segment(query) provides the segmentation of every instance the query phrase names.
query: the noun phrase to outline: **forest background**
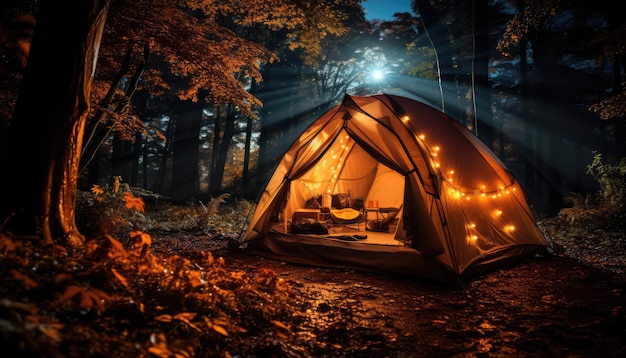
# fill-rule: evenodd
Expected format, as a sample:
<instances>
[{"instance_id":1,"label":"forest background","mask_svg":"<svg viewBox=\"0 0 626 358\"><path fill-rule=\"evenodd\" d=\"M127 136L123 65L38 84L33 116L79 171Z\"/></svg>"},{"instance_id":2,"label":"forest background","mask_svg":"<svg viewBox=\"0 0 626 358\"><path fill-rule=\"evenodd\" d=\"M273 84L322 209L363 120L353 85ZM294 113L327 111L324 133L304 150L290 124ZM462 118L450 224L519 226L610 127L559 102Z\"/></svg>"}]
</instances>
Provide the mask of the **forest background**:
<instances>
[{"instance_id":1,"label":"forest background","mask_svg":"<svg viewBox=\"0 0 626 358\"><path fill-rule=\"evenodd\" d=\"M598 154L605 163L618 163L625 151L623 75L624 20L617 16L612 1L412 1L413 13L397 13L392 21L366 21L359 1L313 2L305 6L286 1L217 4L212 1L160 2L111 1L93 47L93 84L86 93L89 110L73 131L83 132L75 168L67 179L83 190L111 184L119 177L132 186L163 194L177 201L206 200L228 193L234 197L255 200L278 158L307 125L342 99L345 93L364 95L383 92L408 96L429 103L461 122L499 155L525 188L538 215L555 214L569 193L596 191L598 183L586 171ZM66 138L68 127L50 127L48 118L55 114L49 104L67 81L59 70L72 49L64 49L59 39L69 34L48 32L42 36L42 59L32 59L31 69L41 60L47 85L36 84L28 103L14 111L39 15L57 14L55 21L40 26L62 27L59 19L88 18L83 9L48 8L36 1L5 1L2 11L2 103L0 135L5 154L12 153L3 166L31 164L27 178L48 174L50 158L38 160L21 153L37 152L62 153L42 146L48 137ZM42 187L36 179L8 179L3 186L8 197L24 188ZM23 192L3 212L5 217L31 202L40 205L37 189L29 199ZM61 188L53 185L50 203L59 202ZM10 126L12 116L24 126L23 134ZM47 145L64 147L63 141Z\"/></svg>"},{"instance_id":2,"label":"forest background","mask_svg":"<svg viewBox=\"0 0 626 358\"><path fill-rule=\"evenodd\" d=\"M293 296L302 280L287 282L275 270L261 267L261 274L229 269L208 245L237 239L247 205L217 214L222 203L254 203L278 158L304 128L347 94L362 95L384 92L419 99L457 119L497 153L521 182L538 217L560 214L565 220L550 230L551 238L571 228L585 230L567 234L568 243L582 240L586 248L616 248L615 260L622 263L626 190L624 62L625 21L614 1L487 1L411 1L412 12L396 14L392 21L365 21L360 0L166 1L88 0L70 4L66 2L9 0L2 3L0 37L0 267L0 328L6 353L11 349L84 357L83 348L104 354L125 350L169 357L175 352L240 352L267 356L267 350L310 349L314 343L324 350L345 351L335 340L337 333L311 321L311 304L304 294ZM622 337L623 305L615 303L622 290L611 280L605 290L577 290L612 302L595 301L603 314L607 306L618 320L604 330ZM176 204L189 203L200 211L144 212L145 206L163 199ZM553 272L564 286L582 280L565 280L558 262ZM582 255L601 266L607 264L604 254ZM542 276L535 280L560 290L558 285ZM276 343L296 339L298 344L289 347ZM354 318L349 315L338 327L346 327ZM317 312L323 315L332 306L322 305ZM318 336L305 334L310 323ZM152 236L157 229L167 235ZM503 346L512 344L507 334ZM532 287L522 280L518 287ZM438 318L425 324L443 323ZM553 307L566 307L557 300Z\"/></svg>"}]
</instances>

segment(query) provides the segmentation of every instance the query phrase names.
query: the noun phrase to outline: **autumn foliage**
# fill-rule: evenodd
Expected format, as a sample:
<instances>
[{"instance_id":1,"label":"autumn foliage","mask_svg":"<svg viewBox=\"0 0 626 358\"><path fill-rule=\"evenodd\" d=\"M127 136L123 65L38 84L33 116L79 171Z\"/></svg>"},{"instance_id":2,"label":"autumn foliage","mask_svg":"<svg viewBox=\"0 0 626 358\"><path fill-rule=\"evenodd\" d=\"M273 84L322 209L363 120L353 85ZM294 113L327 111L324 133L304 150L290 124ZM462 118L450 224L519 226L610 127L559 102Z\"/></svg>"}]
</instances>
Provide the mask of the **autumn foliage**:
<instances>
[{"instance_id":1,"label":"autumn foliage","mask_svg":"<svg viewBox=\"0 0 626 358\"><path fill-rule=\"evenodd\" d=\"M144 356L167 357L259 355L277 348L276 342L289 340L294 304L288 283L270 269L259 268L257 272L247 272L230 268L225 259L208 250L188 253L186 257L153 249L157 238L144 231L134 229L118 238L106 233L92 237L79 249L66 249L60 246L41 248L39 240L15 236L8 232L0 233L0 269L10 274L0 278L3 294L0 304L0 315L2 319L3 351L39 354L52 357L81 355L85 340L93 341L89 353L102 356ZM100 210L127 210L116 215L131 225L138 220L132 216L144 212L143 200L130 193L119 179L109 188L94 187L88 196ZM255 336L256 346L250 346L248 339ZM114 214L106 214L110 220Z\"/></svg>"}]
</instances>

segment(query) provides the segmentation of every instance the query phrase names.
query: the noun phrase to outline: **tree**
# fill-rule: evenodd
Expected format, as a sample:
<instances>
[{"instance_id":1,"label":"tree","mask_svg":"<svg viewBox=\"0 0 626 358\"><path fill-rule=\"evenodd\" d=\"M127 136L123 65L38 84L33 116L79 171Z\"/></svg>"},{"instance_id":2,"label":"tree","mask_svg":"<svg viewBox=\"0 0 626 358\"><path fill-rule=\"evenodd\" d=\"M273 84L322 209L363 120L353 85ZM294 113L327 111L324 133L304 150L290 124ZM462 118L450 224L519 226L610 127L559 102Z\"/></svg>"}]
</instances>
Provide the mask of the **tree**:
<instances>
[{"instance_id":1,"label":"tree","mask_svg":"<svg viewBox=\"0 0 626 358\"><path fill-rule=\"evenodd\" d=\"M626 40L626 24L623 16L619 16L620 12L609 5L605 11L609 21L606 29L599 34L598 39L592 42L602 44L598 57L604 62L609 58L612 63L613 81L611 95L590 106L589 110L599 114L600 119L606 121L613 121L615 127L614 136L615 136L616 148L615 154L617 158L626 157L626 94L624 86L626 82L626 52L623 45Z\"/></svg>"},{"instance_id":2,"label":"tree","mask_svg":"<svg viewBox=\"0 0 626 358\"><path fill-rule=\"evenodd\" d=\"M288 51L297 51L304 58L314 58L321 48L320 42L325 36L342 33L348 28L343 24L345 4L357 5L358 0L343 0L339 2L316 1L304 3L290 0L217 2L211 1L186 1L174 4L170 1L135 1L117 0L112 4L111 17L106 26L103 41L103 70L100 78L111 81L122 63L121 56L129 48L135 53L148 46L150 53L150 61L142 75L141 89L147 88L162 101L167 100L170 108L196 108L197 118L192 118L193 113L186 113L184 117L197 123L201 121L202 107L230 106L223 128L233 128L234 121L241 116L255 119L261 103L249 89L250 83L260 83L262 65L278 59L278 54ZM220 165L226 162L220 154L211 173L211 190L220 190L222 177ZM177 182L192 183L198 180L191 170L173 172ZM213 150L226 153L231 143L230 137L224 135ZM175 127L198 128L194 123L177 123ZM174 153L171 157L174 162L182 157ZM99 126L110 127L109 123L103 122ZM171 148L182 148L175 144Z\"/></svg>"},{"instance_id":3,"label":"tree","mask_svg":"<svg viewBox=\"0 0 626 358\"><path fill-rule=\"evenodd\" d=\"M9 134L0 153L0 165L3 169L0 185L0 217L4 219L3 228L21 234L40 234L45 242L52 243L54 238L64 238L68 243L76 245L83 242L83 238L76 227L74 215L78 173L83 131L90 109L89 100L101 37L109 7L109 0L87 0L76 3L46 1L41 4L31 49L18 98L9 128Z\"/></svg>"}]
</instances>

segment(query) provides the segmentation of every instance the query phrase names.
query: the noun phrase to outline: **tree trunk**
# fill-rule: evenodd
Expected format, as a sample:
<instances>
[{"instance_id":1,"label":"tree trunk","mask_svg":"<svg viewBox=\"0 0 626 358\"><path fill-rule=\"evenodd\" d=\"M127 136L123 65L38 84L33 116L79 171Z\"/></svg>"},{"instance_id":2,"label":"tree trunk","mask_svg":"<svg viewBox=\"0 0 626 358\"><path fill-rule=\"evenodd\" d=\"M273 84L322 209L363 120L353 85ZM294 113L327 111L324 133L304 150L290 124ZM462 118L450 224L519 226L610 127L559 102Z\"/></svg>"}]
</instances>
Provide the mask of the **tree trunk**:
<instances>
[{"instance_id":1,"label":"tree trunk","mask_svg":"<svg viewBox=\"0 0 626 358\"><path fill-rule=\"evenodd\" d=\"M118 135L114 137L112 146L111 169L111 177L120 177L122 181L131 185L130 180L132 172L134 157L134 145L128 141L120 139ZM113 178L107 178L106 182L113 183Z\"/></svg>"},{"instance_id":2,"label":"tree trunk","mask_svg":"<svg viewBox=\"0 0 626 358\"><path fill-rule=\"evenodd\" d=\"M492 54L491 49L495 48L495 44L490 35L491 24L490 19L494 18L493 9L487 0L480 0L475 2L475 42L476 46L475 55L475 89L474 93L475 113L475 125L474 132L490 149L494 149L495 127L493 122L492 103L492 93L491 84L489 80L489 61Z\"/></svg>"},{"instance_id":3,"label":"tree trunk","mask_svg":"<svg viewBox=\"0 0 626 358\"><path fill-rule=\"evenodd\" d=\"M171 197L184 200L197 195L199 186L199 171L198 167L199 159L200 131L202 116L203 102L195 103L188 101L177 104L177 107L170 120L174 119L173 154L173 171Z\"/></svg>"},{"instance_id":4,"label":"tree trunk","mask_svg":"<svg viewBox=\"0 0 626 358\"><path fill-rule=\"evenodd\" d=\"M0 189L1 204L0 214L7 219L2 228L18 234L39 234L46 243L62 238L70 244L79 245L84 241L75 224L76 193L83 132L89 111L89 98L102 33L109 5L109 0L87 0L79 2L42 2L29 59L9 130L10 135L1 154L0 162L4 172Z\"/></svg>"},{"instance_id":5,"label":"tree trunk","mask_svg":"<svg viewBox=\"0 0 626 358\"><path fill-rule=\"evenodd\" d=\"M217 154L212 164L212 169L210 175L209 194L215 197L221 195L224 173L227 161L228 154L232 138L235 134L235 112L231 105L228 105L227 108L225 121L223 131L224 131L220 138L219 142L213 141L218 145L214 145L213 152ZM217 130L215 135L218 135Z\"/></svg>"}]
</instances>

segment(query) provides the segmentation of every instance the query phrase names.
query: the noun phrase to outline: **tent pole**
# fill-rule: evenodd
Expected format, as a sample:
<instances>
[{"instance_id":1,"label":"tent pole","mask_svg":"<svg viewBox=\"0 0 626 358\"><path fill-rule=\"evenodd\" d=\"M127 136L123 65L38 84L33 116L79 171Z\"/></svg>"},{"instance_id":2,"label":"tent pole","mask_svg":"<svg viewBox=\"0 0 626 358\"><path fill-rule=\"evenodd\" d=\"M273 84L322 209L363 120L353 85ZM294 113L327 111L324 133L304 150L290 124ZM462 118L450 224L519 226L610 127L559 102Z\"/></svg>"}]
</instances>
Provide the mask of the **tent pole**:
<instances>
[{"instance_id":1,"label":"tent pole","mask_svg":"<svg viewBox=\"0 0 626 358\"><path fill-rule=\"evenodd\" d=\"M441 74L440 63L437 50L431 37L429 33L425 23L422 18L421 24L422 23L426 35L434 51L437 68L438 76L438 83L440 92L441 100L441 111L445 114L445 104L443 91L442 84L442 78ZM421 14L418 7L417 2L414 3L415 8L421 17ZM419 36L419 33L414 29L414 30Z\"/></svg>"}]
</instances>

